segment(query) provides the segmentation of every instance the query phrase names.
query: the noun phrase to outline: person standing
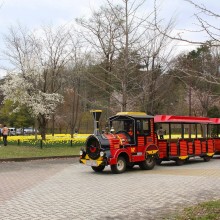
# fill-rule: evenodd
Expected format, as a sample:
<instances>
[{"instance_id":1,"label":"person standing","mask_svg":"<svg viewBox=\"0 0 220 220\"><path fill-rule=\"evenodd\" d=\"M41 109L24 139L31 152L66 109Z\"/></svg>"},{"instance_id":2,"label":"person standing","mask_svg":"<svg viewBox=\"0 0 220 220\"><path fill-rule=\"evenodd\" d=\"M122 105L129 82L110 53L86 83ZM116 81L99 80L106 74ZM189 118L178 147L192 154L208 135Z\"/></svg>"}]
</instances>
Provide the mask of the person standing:
<instances>
[{"instance_id":1,"label":"person standing","mask_svg":"<svg viewBox=\"0 0 220 220\"><path fill-rule=\"evenodd\" d=\"M4 146L7 146L7 138L9 131L9 130L5 124L2 129L2 134Z\"/></svg>"},{"instance_id":2,"label":"person standing","mask_svg":"<svg viewBox=\"0 0 220 220\"><path fill-rule=\"evenodd\" d=\"M164 134L165 132L163 128L161 126L159 130L158 129L158 134L160 139L164 139Z\"/></svg>"}]
</instances>

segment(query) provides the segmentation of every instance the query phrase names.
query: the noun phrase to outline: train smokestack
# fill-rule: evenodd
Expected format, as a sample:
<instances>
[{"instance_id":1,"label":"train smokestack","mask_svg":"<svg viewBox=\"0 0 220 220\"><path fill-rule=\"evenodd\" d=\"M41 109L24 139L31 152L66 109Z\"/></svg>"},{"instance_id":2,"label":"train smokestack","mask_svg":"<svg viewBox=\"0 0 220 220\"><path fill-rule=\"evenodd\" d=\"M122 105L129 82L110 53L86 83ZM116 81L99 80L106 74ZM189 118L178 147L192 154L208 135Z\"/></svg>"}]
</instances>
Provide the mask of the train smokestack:
<instances>
[{"instance_id":1,"label":"train smokestack","mask_svg":"<svg viewBox=\"0 0 220 220\"><path fill-rule=\"evenodd\" d=\"M99 121L102 111L103 110L93 110L89 111L93 114L94 120L94 134L96 135L100 134L99 127Z\"/></svg>"}]
</instances>

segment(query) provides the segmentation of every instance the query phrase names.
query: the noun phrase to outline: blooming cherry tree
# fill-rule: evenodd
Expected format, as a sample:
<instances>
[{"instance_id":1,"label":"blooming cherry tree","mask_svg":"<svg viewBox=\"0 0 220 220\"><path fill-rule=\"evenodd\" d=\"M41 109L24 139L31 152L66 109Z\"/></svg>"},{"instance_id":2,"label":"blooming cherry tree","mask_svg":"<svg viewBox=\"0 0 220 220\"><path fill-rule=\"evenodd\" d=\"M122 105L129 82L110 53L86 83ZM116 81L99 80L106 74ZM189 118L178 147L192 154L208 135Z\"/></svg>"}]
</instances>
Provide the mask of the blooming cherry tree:
<instances>
[{"instance_id":1,"label":"blooming cherry tree","mask_svg":"<svg viewBox=\"0 0 220 220\"><path fill-rule=\"evenodd\" d=\"M16 29L10 29L10 34L6 38L6 43L7 49L5 52L6 57L12 66L8 72L8 74L5 78L4 83L1 87L4 96L4 100L11 100L17 107L15 111L21 106L27 106L31 113L38 121L39 128L41 132L42 139L45 139L46 135L46 126L49 120L53 115L57 107L63 100L62 91L65 81L65 66L69 60L73 50L71 47L71 36L67 29L61 28L54 30L48 27L41 30L39 35L39 31L35 33L20 28Z\"/></svg>"}]
</instances>

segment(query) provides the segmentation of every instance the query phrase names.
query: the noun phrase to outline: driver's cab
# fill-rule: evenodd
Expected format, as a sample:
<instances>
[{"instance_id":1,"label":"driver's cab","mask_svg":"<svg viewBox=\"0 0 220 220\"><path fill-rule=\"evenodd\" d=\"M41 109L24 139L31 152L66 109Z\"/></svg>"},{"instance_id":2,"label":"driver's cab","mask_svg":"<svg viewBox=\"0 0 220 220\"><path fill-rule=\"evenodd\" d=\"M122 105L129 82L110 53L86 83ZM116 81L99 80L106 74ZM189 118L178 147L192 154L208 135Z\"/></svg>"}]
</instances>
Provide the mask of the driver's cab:
<instances>
[{"instance_id":1,"label":"driver's cab","mask_svg":"<svg viewBox=\"0 0 220 220\"><path fill-rule=\"evenodd\" d=\"M151 133L151 121L153 120L153 116L150 116L143 112L119 112L114 116L110 117L110 126L111 130L113 130L115 135L116 135L121 139L126 140L123 145L137 145L137 139L139 136L146 137L144 136L149 136Z\"/></svg>"}]
</instances>

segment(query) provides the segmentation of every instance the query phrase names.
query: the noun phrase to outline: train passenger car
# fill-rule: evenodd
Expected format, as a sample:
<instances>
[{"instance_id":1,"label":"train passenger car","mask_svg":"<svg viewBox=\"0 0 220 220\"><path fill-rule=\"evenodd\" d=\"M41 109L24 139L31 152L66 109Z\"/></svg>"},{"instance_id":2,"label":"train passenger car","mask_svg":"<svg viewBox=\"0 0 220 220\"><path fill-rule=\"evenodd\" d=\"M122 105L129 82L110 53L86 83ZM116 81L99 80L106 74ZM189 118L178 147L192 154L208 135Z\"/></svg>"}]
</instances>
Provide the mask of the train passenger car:
<instances>
[{"instance_id":1,"label":"train passenger car","mask_svg":"<svg viewBox=\"0 0 220 220\"><path fill-rule=\"evenodd\" d=\"M126 168L130 168L137 164L142 169L149 170L154 168L155 164L155 158L157 157L158 149L155 143L157 138L154 131L154 117L142 112L120 112L113 116L109 118L109 129L105 129L107 130L100 134L99 127L99 120L102 110L96 110L92 111L94 118L94 128L95 126L94 134L88 137L86 141L85 148L80 151L80 163L91 166L92 169L96 172L100 172L104 170L105 166L110 165L112 173L120 173L125 172Z\"/></svg>"},{"instance_id":2,"label":"train passenger car","mask_svg":"<svg viewBox=\"0 0 220 220\"><path fill-rule=\"evenodd\" d=\"M216 154L220 154L220 118L210 118L211 122L212 120L211 136L212 136L214 141L215 151Z\"/></svg>"},{"instance_id":3,"label":"train passenger car","mask_svg":"<svg viewBox=\"0 0 220 220\"><path fill-rule=\"evenodd\" d=\"M163 161L167 161L172 160L176 161L176 165L181 165L187 160L191 157L195 157L198 156L204 159L204 161L209 161L215 152L214 141L210 134L210 125L212 122L209 118L203 117L184 116L166 115L158 115L154 117L154 122L163 126L163 130L166 126L167 134L164 139L158 139L159 154L159 158L156 163L159 164Z\"/></svg>"}]
</instances>

